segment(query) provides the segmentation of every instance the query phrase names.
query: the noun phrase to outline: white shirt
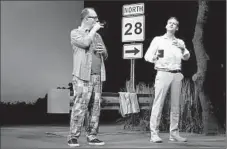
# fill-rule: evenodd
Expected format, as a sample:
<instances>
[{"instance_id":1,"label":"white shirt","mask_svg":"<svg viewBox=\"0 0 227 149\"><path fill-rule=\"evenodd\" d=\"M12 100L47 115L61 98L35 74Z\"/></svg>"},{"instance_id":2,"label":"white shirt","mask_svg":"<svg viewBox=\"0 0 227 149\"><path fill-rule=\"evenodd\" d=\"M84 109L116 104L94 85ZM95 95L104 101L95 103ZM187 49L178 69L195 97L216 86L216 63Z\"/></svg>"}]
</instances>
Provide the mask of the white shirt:
<instances>
[{"instance_id":1,"label":"white shirt","mask_svg":"<svg viewBox=\"0 0 227 149\"><path fill-rule=\"evenodd\" d=\"M190 54L188 50L186 49L184 41L180 39L176 38L172 39L174 40L167 39L169 38L165 35L161 36L156 36L152 41L144 57L145 60L147 61L155 64L155 69L159 69L176 70L181 70L181 60L188 60L190 56ZM157 54L158 50L162 50L160 49L164 50L164 57L156 59L155 58ZM173 43L175 40L181 44L182 45L183 45L184 50L183 54L181 49L174 45L173 44Z\"/></svg>"}]
</instances>

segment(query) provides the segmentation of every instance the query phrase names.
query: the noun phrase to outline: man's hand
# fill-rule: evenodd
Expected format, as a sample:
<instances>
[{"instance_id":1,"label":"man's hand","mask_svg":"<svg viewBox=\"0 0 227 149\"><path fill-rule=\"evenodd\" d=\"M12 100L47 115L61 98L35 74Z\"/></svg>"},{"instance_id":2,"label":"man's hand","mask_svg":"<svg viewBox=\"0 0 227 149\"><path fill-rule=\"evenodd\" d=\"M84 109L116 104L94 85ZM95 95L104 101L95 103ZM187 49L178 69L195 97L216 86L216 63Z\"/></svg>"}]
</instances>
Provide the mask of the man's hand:
<instances>
[{"instance_id":1,"label":"man's hand","mask_svg":"<svg viewBox=\"0 0 227 149\"><path fill-rule=\"evenodd\" d=\"M95 51L98 53L103 53L104 52L104 48L102 44L100 43L99 42L96 46Z\"/></svg>"},{"instance_id":2,"label":"man's hand","mask_svg":"<svg viewBox=\"0 0 227 149\"><path fill-rule=\"evenodd\" d=\"M154 60L154 62L158 60L159 58L159 52L157 51L154 55L152 59L153 62Z\"/></svg>"},{"instance_id":3,"label":"man's hand","mask_svg":"<svg viewBox=\"0 0 227 149\"><path fill-rule=\"evenodd\" d=\"M105 27L98 22L96 22L93 27L92 30L98 31L100 28L104 28Z\"/></svg>"},{"instance_id":4,"label":"man's hand","mask_svg":"<svg viewBox=\"0 0 227 149\"><path fill-rule=\"evenodd\" d=\"M172 44L177 47L181 49L182 55L184 52L185 47L184 44L176 40L174 40Z\"/></svg>"}]
</instances>

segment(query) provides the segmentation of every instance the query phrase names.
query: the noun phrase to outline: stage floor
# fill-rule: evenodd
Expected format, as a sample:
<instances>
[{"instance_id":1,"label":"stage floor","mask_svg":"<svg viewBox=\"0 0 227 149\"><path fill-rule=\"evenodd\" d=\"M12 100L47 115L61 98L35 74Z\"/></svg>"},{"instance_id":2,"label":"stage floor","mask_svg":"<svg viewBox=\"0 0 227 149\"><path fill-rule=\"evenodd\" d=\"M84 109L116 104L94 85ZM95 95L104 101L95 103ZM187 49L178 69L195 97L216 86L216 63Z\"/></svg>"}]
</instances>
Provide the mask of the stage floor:
<instances>
[{"instance_id":1,"label":"stage floor","mask_svg":"<svg viewBox=\"0 0 227 149\"><path fill-rule=\"evenodd\" d=\"M105 146L98 146L95 148L191 148L226 148L226 136L224 135L206 136L198 134L185 133L181 133L181 135L188 138L188 142L184 143L173 143L168 141L169 133L159 133L163 140L163 143L153 143L149 142L149 132L133 131L127 131L122 129L124 128L120 125L101 124L100 129L99 138L105 142ZM7 126L1 127L1 148L36 148L70 148L67 144L67 136L69 128L68 126L61 126L47 125L43 126L33 125L25 126ZM87 144L84 133L84 129L79 139L80 147L76 148L87 148L94 147Z\"/></svg>"}]
</instances>

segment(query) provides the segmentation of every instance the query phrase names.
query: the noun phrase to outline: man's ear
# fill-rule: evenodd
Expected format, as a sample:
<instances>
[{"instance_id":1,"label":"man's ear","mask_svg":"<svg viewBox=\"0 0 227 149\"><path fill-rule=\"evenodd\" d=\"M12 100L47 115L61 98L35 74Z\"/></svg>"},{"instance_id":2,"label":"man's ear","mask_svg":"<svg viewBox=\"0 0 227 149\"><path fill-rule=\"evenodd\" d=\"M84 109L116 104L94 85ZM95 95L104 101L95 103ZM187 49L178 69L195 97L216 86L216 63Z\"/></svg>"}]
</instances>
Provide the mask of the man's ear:
<instances>
[{"instance_id":1,"label":"man's ear","mask_svg":"<svg viewBox=\"0 0 227 149\"><path fill-rule=\"evenodd\" d=\"M86 22L88 21L88 18L86 16L83 21Z\"/></svg>"}]
</instances>

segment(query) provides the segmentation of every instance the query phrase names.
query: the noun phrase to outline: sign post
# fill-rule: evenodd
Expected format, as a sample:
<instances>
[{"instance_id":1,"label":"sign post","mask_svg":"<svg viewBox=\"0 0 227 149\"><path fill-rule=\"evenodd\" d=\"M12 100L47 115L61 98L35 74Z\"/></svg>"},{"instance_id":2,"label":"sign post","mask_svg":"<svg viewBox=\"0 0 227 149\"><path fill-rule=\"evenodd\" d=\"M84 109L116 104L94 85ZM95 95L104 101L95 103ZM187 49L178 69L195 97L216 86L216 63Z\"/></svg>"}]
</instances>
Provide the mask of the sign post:
<instances>
[{"instance_id":1,"label":"sign post","mask_svg":"<svg viewBox=\"0 0 227 149\"><path fill-rule=\"evenodd\" d=\"M138 3L136 4L131 4L123 5L122 12L123 17L122 18L122 41L123 43L128 42L132 42L129 44L124 44L123 47L123 58L125 59L129 59L131 60L130 79L130 85L132 85L133 92L135 92L135 59L142 58L143 56L143 44L141 43L135 43L144 41L145 37L145 28L144 3Z\"/></svg>"},{"instance_id":2,"label":"sign post","mask_svg":"<svg viewBox=\"0 0 227 149\"><path fill-rule=\"evenodd\" d=\"M131 59L131 67L130 80L132 84L131 83L132 87L134 93L135 91L135 59Z\"/></svg>"}]
</instances>

